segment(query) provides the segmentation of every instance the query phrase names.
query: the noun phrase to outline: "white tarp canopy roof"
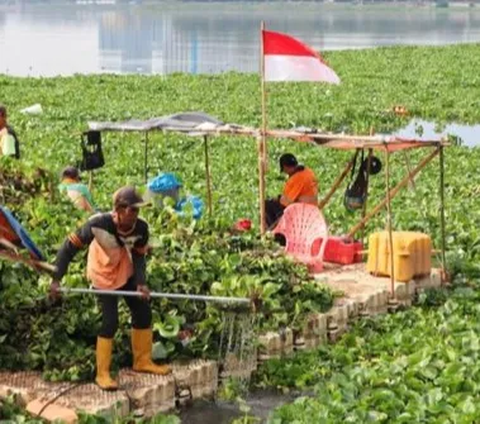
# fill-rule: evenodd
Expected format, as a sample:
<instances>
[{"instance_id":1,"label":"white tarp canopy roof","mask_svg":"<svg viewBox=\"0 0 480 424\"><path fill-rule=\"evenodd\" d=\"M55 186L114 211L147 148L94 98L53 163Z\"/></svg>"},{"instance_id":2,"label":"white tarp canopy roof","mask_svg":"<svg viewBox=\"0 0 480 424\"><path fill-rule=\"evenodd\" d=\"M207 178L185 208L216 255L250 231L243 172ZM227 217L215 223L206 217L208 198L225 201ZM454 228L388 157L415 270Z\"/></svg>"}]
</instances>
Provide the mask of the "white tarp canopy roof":
<instances>
[{"instance_id":1,"label":"white tarp canopy roof","mask_svg":"<svg viewBox=\"0 0 480 424\"><path fill-rule=\"evenodd\" d=\"M89 131L127 131L146 132L156 130L182 133L189 136L226 135L243 135L257 137L262 133L259 129L235 124L226 124L214 117L202 112L184 112L171 115L143 120L134 119L120 122L88 122ZM345 150L352 150L362 148L369 148L393 151L422 147L437 147L441 145L449 145L443 140L428 140L408 139L387 135L378 135L370 136L339 134L316 132L318 130L302 127L285 130L267 130L266 136L281 139L290 139L301 142L309 142L321 147L327 147Z\"/></svg>"},{"instance_id":2,"label":"white tarp canopy roof","mask_svg":"<svg viewBox=\"0 0 480 424\"><path fill-rule=\"evenodd\" d=\"M202 135L204 131L210 132L219 129L240 129L245 127L234 124L230 124L226 125L221 121L216 118L202 112L185 112L166 116L156 117L146 120L139 120L135 119L119 122L88 122L89 131L146 131L159 130L176 131L193 135Z\"/></svg>"}]
</instances>

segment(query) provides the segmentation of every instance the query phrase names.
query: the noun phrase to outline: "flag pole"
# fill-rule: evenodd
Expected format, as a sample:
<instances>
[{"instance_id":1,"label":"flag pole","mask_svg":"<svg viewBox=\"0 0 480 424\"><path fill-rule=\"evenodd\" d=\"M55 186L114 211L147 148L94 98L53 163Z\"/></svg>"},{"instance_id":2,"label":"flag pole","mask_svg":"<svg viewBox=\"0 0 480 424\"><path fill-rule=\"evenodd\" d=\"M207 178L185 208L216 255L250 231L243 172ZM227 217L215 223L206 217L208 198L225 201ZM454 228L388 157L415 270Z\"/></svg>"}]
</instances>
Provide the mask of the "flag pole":
<instances>
[{"instance_id":1,"label":"flag pole","mask_svg":"<svg viewBox=\"0 0 480 424\"><path fill-rule=\"evenodd\" d=\"M261 21L260 38L260 61L261 83L262 107L262 127L261 136L258 140L258 156L259 178L260 226L261 235L264 235L266 230L265 209L265 181L266 159L266 135L267 127L266 104L265 72L264 42L263 33L265 29L265 22Z\"/></svg>"}]
</instances>

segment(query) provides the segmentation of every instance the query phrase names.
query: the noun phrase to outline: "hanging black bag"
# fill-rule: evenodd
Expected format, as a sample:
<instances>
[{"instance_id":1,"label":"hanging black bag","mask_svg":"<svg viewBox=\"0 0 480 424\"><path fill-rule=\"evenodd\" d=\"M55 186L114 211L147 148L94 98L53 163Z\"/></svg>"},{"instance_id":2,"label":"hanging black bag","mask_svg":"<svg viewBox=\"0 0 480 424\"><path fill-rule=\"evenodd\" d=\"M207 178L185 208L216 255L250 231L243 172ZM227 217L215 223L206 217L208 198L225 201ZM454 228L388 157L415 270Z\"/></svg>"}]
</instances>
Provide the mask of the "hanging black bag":
<instances>
[{"instance_id":1,"label":"hanging black bag","mask_svg":"<svg viewBox=\"0 0 480 424\"><path fill-rule=\"evenodd\" d=\"M344 199L344 204L347 209L352 212L363 207L367 193L367 167L364 158L364 150L361 148L361 159L358 173L355 179L354 179L358 154L359 150L356 151L353 160L353 164L351 174L351 180L345 192Z\"/></svg>"},{"instance_id":2,"label":"hanging black bag","mask_svg":"<svg viewBox=\"0 0 480 424\"><path fill-rule=\"evenodd\" d=\"M103 167L105 163L102 148L101 137L101 133L98 131L89 131L89 132L82 134L81 140L82 156L82 162L80 168L83 171L87 171L97 169Z\"/></svg>"}]
</instances>

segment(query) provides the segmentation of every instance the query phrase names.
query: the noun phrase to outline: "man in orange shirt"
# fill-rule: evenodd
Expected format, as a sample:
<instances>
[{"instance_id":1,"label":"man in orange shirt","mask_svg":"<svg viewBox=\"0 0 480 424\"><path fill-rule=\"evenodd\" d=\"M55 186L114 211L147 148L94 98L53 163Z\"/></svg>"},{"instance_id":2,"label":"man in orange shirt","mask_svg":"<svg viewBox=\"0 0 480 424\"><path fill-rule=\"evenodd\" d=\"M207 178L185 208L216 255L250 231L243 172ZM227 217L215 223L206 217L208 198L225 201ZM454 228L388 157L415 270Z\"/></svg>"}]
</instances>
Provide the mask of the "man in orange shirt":
<instances>
[{"instance_id":1,"label":"man in orange shirt","mask_svg":"<svg viewBox=\"0 0 480 424\"><path fill-rule=\"evenodd\" d=\"M144 299L137 297L124 297L132 315L132 328L133 371L164 375L171 372L170 367L156 365L151 358L152 347L151 310L148 302L149 290L146 284L146 263L145 256L148 250L149 228L147 223L138 216L143 200L133 187L126 186L116 192L113 199L114 207L112 212L98 214L91 217L79 230L70 234L57 255L56 265L57 269L51 285L52 297L58 297L60 283L76 253L88 246L87 277L96 289L108 290L137 291L143 294ZM110 370L113 342L118 325L118 297L113 295L98 295L102 314L102 325L97 339L96 362L97 373L95 381L99 387L105 390L114 390L118 388L117 382L110 377Z\"/></svg>"},{"instance_id":2,"label":"man in orange shirt","mask_svg":"<svg viewBox=\"0 0 480 424\"><path fill-rule=\"evenodd\" d=\"M280 161L280 166L281 172L285 172L289 177L284 187L283 193L276 199L270 199L266 201L265 210L266 208L266 220L267 228L271 229L278 221L283 214L284 209L292 203L306 203L318 205L318 184L314 173L311 169L299 164L296 158L293 154L287 153L281 156Z\"/></svg>"}]
</instances>

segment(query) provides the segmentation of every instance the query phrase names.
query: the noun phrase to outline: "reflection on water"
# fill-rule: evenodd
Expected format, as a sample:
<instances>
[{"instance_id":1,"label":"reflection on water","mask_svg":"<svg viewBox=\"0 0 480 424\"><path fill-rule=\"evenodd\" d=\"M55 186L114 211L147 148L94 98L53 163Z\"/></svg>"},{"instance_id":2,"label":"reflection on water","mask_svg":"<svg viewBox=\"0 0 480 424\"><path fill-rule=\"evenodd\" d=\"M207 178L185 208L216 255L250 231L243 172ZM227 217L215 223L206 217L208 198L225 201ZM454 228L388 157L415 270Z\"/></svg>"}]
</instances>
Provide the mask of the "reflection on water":
<instances>
[{"instance_id":1,"label":"reflection on water","mask_svg":"<svg viewBox=\"0 0 480 424\"><path fill-rule=\"evenodd\" d=\"M22 0L9 0L14 6L4 6L0 0L0 73L19 75L45 75L100 72L132 72L165 74L173 72L212 73L234 70L242 72L258 72L259 28L261 19L265 19L269 28L295 35L319 50L355 48L397 44L439 44L480 41L480 9L447 9L403 7L386 8L282 3L256 5L245 3L196 3L144 5L91 6L26 6Z\"/></svg>"},{"instance_id":2,"label":"reflection on water","mask_svg":"<svg viewBox=\"0 0 480 424\"><path fill-rule=\"evenodd\" d=\"M449 134L460 138L463 146L472 147L480 146L480 125L465 125L453 123L437 128L439 126L434 123L417 119L413 119L406 127L395 133L399 137L423 139L426 140L437 139L445 137Z\"/></svg>"},{"instance_id":3,"label":"reflection on water","mask_svg":"<svg viewBox=\"0 0 480 424\"><path fill-rule=\"evenodd\" d=\"M223 424L231 424L234 419L243 417L246 415L240 411L237 404L217 400L216 402L198 401L194 403L187 408L181 410L179 414L182 424L204 424L208 423ZM311 392L307 393L293 392L286 394L277 393L272 391L257 391L246 396L245 403L249 409L249 414L263 420L267 419L275 409L286 403L290 403L300 396L312 396Z\"/></svg>"}]
</instances>

